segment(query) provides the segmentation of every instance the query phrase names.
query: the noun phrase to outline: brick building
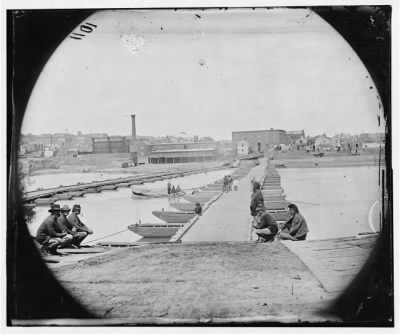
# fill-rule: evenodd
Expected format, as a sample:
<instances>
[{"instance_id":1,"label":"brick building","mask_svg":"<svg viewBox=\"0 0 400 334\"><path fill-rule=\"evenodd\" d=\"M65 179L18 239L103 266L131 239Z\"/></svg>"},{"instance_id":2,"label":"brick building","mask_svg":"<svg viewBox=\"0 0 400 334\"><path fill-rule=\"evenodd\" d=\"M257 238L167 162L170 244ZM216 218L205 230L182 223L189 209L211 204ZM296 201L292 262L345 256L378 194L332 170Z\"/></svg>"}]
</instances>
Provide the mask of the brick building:
<instances>
[{"instance_id":1,"label":"brick building","mask_svg":"<svg viewBox=\"0 0 400 334\"><path fill-rule=\"evenodd\" d=\"M238 156L243 155L254 153L262 153L272 147L276 145L284 144L287 145L290 141L288 136L284 130L274 129L270 129L268 130L241 131L232 132L232 147L234 154Z\"/></svg>"}]
</instances>

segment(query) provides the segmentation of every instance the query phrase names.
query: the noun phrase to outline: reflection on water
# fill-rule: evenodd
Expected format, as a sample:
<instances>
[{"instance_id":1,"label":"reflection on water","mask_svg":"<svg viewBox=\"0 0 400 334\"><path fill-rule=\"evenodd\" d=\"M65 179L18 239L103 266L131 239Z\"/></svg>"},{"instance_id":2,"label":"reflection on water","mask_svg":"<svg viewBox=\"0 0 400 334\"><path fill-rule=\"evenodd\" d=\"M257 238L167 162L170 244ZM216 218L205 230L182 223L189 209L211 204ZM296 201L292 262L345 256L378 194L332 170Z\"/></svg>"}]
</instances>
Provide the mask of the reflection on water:
<instances>
[{"instance_id":1,"label":"reflection on water","mask_svg":"<svg viewBox=\"0 0 400 334\"><path fill-rule=\"evenodd\" d=\"M356 235L362 232L372 232L368 222L368 214L371 207L380 196L380 189L378 183L378 167L364 166L366 167L324 168L291 168L279 169L282 184L288 200L298 204L300 211L307 220L310 230L308 239L321 239Z\"/></svg>"},{"instance_id":2,"label":"reflection on water","mask_svg":"<svg viewBox=\"0 0 400 334\"><path fill-rule=\"evenodd\" d=\"M67 201L59 201L56 203L62 205L67 204L72 208L72 204L79 203L82 207L81 220L87 225L94 230L94 234L86 238L84 242L97 239L124 230L129 225L138 222L140 219L142 223L162 223L162 221L152 215L152 211L164 209L167 210L176 210L170 206L170 203L167 197L163 198L143 199L131 196L131 188L119 188L118 190L112 191L104 191L96 194L90 193L81 198L77 198ZM179 185L183 189L199 187L215 181L221 178L225 175L232 173L235 169L226 169L172 179L169 181L175 186ZM35 217L32 223L28 225L31 234L35 235L38 227L43 220L48 214L48 206L39 206L34 209L36 213ZM130 242L137 241L141 237L130 231L126 231L100 241L109 241ZM167 189L168 180L165 180L152 183L147 183L139 187L145 187L149 189ZM57 182L64 182L57 174ZM185 201L182 199L176 199L180 201Z\"/></svg>"}]
</instances>

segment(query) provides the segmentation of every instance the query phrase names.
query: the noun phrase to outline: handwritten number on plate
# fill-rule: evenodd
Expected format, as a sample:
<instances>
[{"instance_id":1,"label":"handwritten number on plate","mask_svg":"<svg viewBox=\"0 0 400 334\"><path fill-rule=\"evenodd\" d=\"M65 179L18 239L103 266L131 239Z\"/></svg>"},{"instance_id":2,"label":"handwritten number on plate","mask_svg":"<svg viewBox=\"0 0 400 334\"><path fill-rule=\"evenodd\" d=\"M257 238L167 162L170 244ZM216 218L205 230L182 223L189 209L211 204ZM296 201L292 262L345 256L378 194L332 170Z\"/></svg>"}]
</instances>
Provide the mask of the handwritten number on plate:
<instances>
[{"instance_id":1,"label":"handwritten number on plate","mask_svg":"<svg viewBox=\"0 0 400 334\"><path fill-rule=\"evenodd\" d=\"M85 24L80 25L79 28L82 33L73 32L69 37L73 39L81 40L84 37L92 32L93 32L94 28L97 28L97 25L87 22L85 22Z\"/></svg>"}]
</instances>

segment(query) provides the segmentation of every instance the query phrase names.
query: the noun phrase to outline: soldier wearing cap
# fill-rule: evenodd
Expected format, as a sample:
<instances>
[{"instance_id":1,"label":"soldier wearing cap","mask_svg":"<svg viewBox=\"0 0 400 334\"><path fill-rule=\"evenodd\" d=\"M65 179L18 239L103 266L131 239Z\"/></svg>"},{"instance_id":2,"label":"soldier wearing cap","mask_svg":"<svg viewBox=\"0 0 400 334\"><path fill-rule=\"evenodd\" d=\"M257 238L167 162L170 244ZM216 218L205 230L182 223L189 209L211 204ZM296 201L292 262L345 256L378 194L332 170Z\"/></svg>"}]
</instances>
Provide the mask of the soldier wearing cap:
<instances>
[{"instance_id":1,"label":"soldier wearing cap","mask_svg":"<svg viewBox=\"0 0 400 334\"><path fill-rule=\"evenodd\" d=\"M50 214L46 219L42 222L37 231L36 239L42 246L41 250L45 255L49 254L56 255L61 255L57 252L57 248L61 247L71 242L72 236L62 231L57 224L57 220L60 216L61 209L59 204L52 204L49 210Z\"/></svg>"},{"instance_id":2,"label":"soldier wearing cap","mask_svg":"<svg viewBox=\"0 0 400 334\"><path fill-rule=\"evenodd\" d=\"M288 207L291 218L285 223L283 225L279 234L280 239L284 240L301 241L306 240L307 235L309 231L307 223L304 217L300 213L298 207L294 204L290 204Z\"/></svg>"},{"instance_id":3,"label":"soldier wearing cap","mask_svg":"<svg viewBox=\"0 0 400 334\"><path fill-rule=\"evenodd\" d=\"M80 214L81 210L81 206L78 204L74 204L72 209L72 213L69 215L67 219L69 223L72 227L73 237L74 237L73 241L73 245L79 248L81 243L89 234L93 234L93 231L89 228L82 222L78 216Z\"/></svg>"},{"instance_id":4,"label":"soldier wearing cap","mask_svg":"<svg viewBox=\"0 0 400 334\"><path fill-rule=\"evenodd\" d=\"M258 242L266 242L273 241L279 230L279 226L273 217L266 210L265 205L258 205L256 210L258 215L254 216L252 226L254 230L258 237Z\"/></svg>"},{"instance_id":5,"label":"soldier wearing cap","mask_svg":"<svg viewBox=\"0 0 400 334\"><path fill-rule=\"evenodd\" d=\"M57 223L59 230L66 233L72 237L70 243L63 246L66 247L73 247L73 238L74 234L72 230L74 228L73 227L69 222L67 218L67 217L71 210L69 206L68 205L64 205L61 209L60 215L57 220Z\"/></svg>"},{"instance_id":6,"label":"soldier wearing cap","mask_svg":"<svg viewBox=\"0 0 400 334\"><path fill-rule=\"evenodd\" d=\"M255 217L257 214L257 207L260 206L264 206L264 199L263 195L261 191L261 185L259 182L255 181L252 180L252 185L253 191L251 196L250 209L251 216Z\"/></svg>"}]
</instances>

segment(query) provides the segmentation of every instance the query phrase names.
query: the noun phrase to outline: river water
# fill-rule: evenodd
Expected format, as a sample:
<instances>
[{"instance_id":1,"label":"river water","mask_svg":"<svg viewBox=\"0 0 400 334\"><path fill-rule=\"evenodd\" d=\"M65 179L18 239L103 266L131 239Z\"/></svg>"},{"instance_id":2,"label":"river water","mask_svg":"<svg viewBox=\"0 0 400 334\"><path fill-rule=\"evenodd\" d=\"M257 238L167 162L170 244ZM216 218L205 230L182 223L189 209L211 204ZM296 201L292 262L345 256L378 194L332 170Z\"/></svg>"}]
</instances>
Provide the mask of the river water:
<instances>
[{"instance_id":1,"label":"river water","mask_svg":"<svg viewBox=\"0 0 400 334\"><path fill-rule=\"evenodd\" d=\"M142 199L132 196L131 188L118 188L117 190L111 191L104 191L100 193L91 193L87 194L83 197L65 201L57 201L61 206L67 204L72 208L73 204L78 203L82 206L81 220L89 227L94 230L94 234L87 237L84 242L89 242L118 232L126 229L129 224L137 223L140 219L142 223L162 223L161 220L152 215L152 211L161 209L177 211L170 206L170 202L168 198L158 198ZM171 183L176 186L179 185L182 190L204 186L209 183L216 181L224 176L232 173L235 169L225 169L227 170L214 171L171 179ZM70 174L58 174L54 175L38 175L36 181L39 187L55 187L60 184L67 185L71 178ZM43 219L49 214L47 206L37 206L35 209L35 217L28 227L32 235L35 235L38 228ZM103 239L100 241L132 242L136 241L142 237L130 231L123 232ZM167 190L168 179L151 183L146 183L137 187L157 190L162 189ZM116 174L102 174L105 179L120 177ZM83 173L85 177L93 173ZM184 202L186 202L182 199L175 199ZM83 182L81 178L77 180Z\"/></svg>"},{"instance_id":2,"label":"river water","mask_svg":"<svg viewBox=\"0 0 400 334\"><path fill-rule=\"evenodd\" d=\"M74 185L80 182L85 183L89 182L106 180L110 179L127 178L133 175L125 173L113 173L91 172L86 173L63 173L51 174L35 175L27 177L24 181L25 185L26 191L33 191L39 188L47 189L56 187L61 186ZM139 176L142 174L135 174L133 176Z\"/></svg>"},{"instance_id":3,"label":"river water","mask_svg":"<svg viewBox=\"0 0 400 334\"><path fill-rule=\"evenodd\" d=\"M378 184L378 167L361 167L317 168L283 168L278 170L281 176L281 183L288 200L298 204L300 211L307 220L310 230L308 239L322 239L356 235L363 232L371 232L371 228L368 222L368 214L371 207L380 197L380 188ZM170 206L169 198L140 199L132 196L130 188L120 188L115 191L106 191L95 194L87 194L83 197L67 201L57 201L61 205L68 204L71 208L74 203L80 203L82 207L81 220L96 232L84 241L96 240L125 229L129 225L140 221L144 223L163 223L151 214L153 210L176 210ZM170 180L175 186L179 184L182 189L188 189L202 186L221 178L225 175L231 173L235 169L229 169L188 176ZM60 183L66 185L71 176L55 175L40 175L40 186L56 186ZM40 223L48 214L48 207L39 206L35 208L36 215L32 223L28 225L30 231L34 235ZM141 238L132 232L126 231L100 241L116 241L133 242ZM165 189L168 181L164 180L135 187L158 190ZM121 177L115 174L102 174L104 178ZM374 217L379 217L379 213L375 212ZM376 222L375 227L380 224Z\"/></svg>"},{"instance_id":4,"label":"river water","mask_svg":"<svg viewBox=\"0 0 400 334\"><path fill-rule=\"evenodd\" d=\"M368 166L358 167L320 168L286 168L278 169L281 176L281 183L289 201L296 203L309 224L310 232L307 239L322 239L356 235L362 232L372 232L368 222L368 214L371 207L380 197L380 188L378 184L379 167Z\"/></svg>"}]
</instances>

